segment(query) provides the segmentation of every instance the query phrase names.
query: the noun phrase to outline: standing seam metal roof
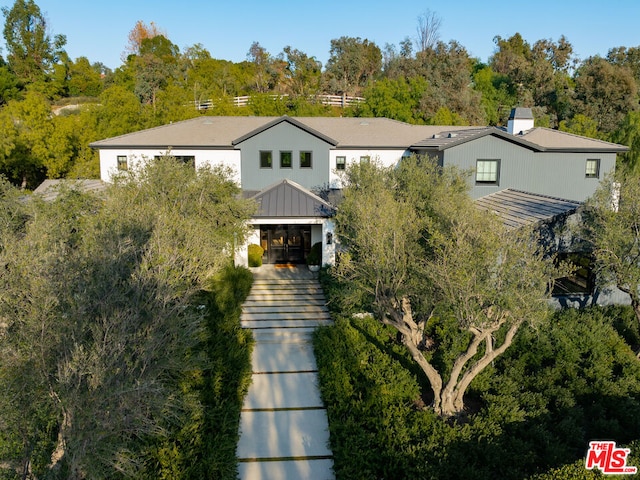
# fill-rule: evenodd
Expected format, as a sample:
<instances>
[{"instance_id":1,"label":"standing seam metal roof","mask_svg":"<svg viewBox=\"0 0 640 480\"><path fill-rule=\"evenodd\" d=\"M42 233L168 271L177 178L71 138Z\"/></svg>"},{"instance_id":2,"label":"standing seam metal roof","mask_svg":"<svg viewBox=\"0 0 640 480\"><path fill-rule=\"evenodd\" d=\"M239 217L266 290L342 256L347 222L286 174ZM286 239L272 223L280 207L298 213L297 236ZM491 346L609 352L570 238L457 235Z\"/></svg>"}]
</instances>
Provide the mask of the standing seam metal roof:
<instances>
[{"instance_id":1,"label":"standing seam metal roof","mask_svg":"<svg viewBox=\"0 0 640 480\"><path fill-rule=\"evenodd\" d=\"M262 218L287 217L291 218L295 217L300 218L324 218L332 216L334 212L333 207L322 199L300 185L288 179L283 180L266 188L252 197L259 205L258 211L253 218Z\"/></svg>"},{"instance_id":2,"label":"standing seam metal roof","mask_svg":"<svg viewBox=\"0 0 640 480\"><path fill-rule=\"evenodd\" d=\"M580 207L580 202L526 192L513 189L507 189L476 199L474 204L479 208L494 212L500 217L507 228L517 228L550 220L560 215L572 213Z\"/></svg>"}]
</instances>

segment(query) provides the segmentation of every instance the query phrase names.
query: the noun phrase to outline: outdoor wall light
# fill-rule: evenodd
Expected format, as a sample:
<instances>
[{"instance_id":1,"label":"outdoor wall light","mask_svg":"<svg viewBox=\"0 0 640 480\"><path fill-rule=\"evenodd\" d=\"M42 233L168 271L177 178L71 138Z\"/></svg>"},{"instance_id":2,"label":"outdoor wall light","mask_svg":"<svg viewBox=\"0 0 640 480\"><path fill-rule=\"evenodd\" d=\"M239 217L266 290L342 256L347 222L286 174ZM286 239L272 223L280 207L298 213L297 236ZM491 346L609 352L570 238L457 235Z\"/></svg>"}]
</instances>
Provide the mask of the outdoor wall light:
<instances>
[{"instance_id":1,"label":"outdoor wall light","mask_svg":"<svg viewBox=\"0 0 640 480\"><path fill-rule=\"evenodd\" d=\"M331 232L327 232L326 237L326 242L328 245L332 244L333 237L333 233Z\"/></svg>"}]
</instances>

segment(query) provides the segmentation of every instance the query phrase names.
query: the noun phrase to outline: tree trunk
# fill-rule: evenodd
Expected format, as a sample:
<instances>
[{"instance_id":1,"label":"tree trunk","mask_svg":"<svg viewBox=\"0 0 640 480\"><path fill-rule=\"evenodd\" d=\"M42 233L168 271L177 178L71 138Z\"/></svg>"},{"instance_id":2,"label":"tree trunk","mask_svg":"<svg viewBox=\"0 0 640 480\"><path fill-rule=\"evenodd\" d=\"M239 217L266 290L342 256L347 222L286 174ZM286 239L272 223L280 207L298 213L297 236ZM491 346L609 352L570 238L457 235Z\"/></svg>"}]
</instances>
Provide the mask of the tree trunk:
<instances>
[{"instance_id":1,"label":"tree trunk","mask_svg":"<svg viewBox=\"0 0 640 480\"><path fill-rule=\"evenodd\" d=\"M393 327L402 334L403 344L406 346L414 360L420 367L427 377L434 395L433 408L439 414L441 407L441 395L443 382L441 376L438 372L426 359L420 350L419 346L422 340L425 325L416 323L413 318L410 301L407 297L402 298L400 307L401 311L396 308L385 298L381 295L377 295L377 302L385 307L382 311L389 311L390 317L382 314L382 322Z\"/></svg>"},{"instance_id":2,"label":"tree trunk","mask_svg":"<svg viewBox=\"0 0 640 480\"><path fill-rule=\"evenodd\" d=\"M629 294L631 298L631 305L635 314L637 320L639 324L640 322L640 299L638 295L634 294L630 291L628 291Z\"/></svg>"}]
</instances>

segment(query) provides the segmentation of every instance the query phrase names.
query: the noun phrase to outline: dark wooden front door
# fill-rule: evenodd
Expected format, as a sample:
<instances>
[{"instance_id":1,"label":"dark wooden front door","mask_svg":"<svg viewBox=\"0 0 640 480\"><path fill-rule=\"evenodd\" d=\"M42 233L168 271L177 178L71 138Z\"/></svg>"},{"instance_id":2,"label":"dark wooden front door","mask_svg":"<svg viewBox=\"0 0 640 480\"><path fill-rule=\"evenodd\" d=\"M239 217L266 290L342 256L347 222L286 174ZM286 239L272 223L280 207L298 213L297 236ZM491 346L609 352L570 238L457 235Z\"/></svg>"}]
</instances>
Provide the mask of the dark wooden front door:
<instances>
[{"instance_id":1,"label":"dark wooden front door","mask_svg":"<svg viewBox=\"0 0 640 480\"><path fill-rule=\"evenodd\" d=\"M265 263L302 263L309 250L311 233L309 226L293 225L277 225L273 226L265 226L261 227L261 243L265 251L263 259Z\"/></svg>"}]
</instances>

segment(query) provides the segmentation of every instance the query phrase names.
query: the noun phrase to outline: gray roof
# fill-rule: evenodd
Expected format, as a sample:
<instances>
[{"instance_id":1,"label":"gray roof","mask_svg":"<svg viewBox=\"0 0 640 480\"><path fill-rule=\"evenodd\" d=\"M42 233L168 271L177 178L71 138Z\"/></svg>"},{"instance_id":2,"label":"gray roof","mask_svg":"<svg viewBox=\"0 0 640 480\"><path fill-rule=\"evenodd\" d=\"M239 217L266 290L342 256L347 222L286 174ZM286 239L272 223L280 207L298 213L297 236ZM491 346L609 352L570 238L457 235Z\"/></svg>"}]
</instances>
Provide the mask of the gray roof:
<instances>
[{"instance_id":1,"label":"gray roof","mask_svg":"<svg viewBox=\"0 0 640 480\"><path fill-rule=\"evenodd\" d=\"M165 150L175 148L227 149L233 148L243 141L275 125L286 122L315 136L338 148L406 149L424 139L445 131L467 130L471 127L413 125L385 118L302 117L226 117L204 116L94 142L89 145L94 148L145 148Z\"/></svg>"},{"instance_id":2,"label":"gray roof","mask_svg":"<svg viewBox=\"0 0 640 480\"><path fill-rule=\"evenodd\" d=\"M284 121L325 141L336 148L410 149L432 151L440 151L488 135L493 135L535 151L620 152L629 150L624 146L545 128L534 128L521 135L513 135L500 128L490 127L414 125L384 118L302 117L272 117L238 116L226 117L204 116L94 142L89 145L94 148L142 148L168 150L176 148L225 149L234 148L245 140Z\"/></svg>"},{"instance_id":3,"label":"gray roof","mask_svg":"<svg viewBox=\"0 0 640 480\"><path fill-rule=\"evenodd\" d=\"M33 193L42 197L43 200L47 201L51 201L56 199L61 189L66 188L83 192L87 192L98 193L102 192L107 188L107 184L100 180L86 179L80 179L76 180L70 179L65 180L63 179L47 179L35 189Z\"/></svg>"},{"instance_id":4,"label":"gray roof","mask_svg":"<svg viewBox=\"0 0 640 480\"><path fill-rule=\"evenodd\" d=\"M541 127L536 127L522 134L512 135L504 129L496 127L482 127L470 128L468 126L466 130L444 130L411 146L415 149L430 151L440 151L483 137L491 135L516 144L537 152L593 152L612 153L629 151L628 147L621 145Z\"/></svg>"},{"instance_id":5,"label":"gray roof","mask_svg":"<svg viewBox=\"0 0 640 480\"><path fill-rule=\"evenodd\" d=\"M510 113L509 120L518 119L534 119L533 113L531 108L517 107L512 109Z\"/></svg>"},{"instance_id":6,"label":"gray roof","mask_svg":"<svg viewBox=\"0 0 640 480\"><path fill-rule=\"evenodd\" d=\"M324 200L298 184L288 179L284 179L264 189L252 197L259 204L258 211L253 217L256 218L273 218L277 217L302 218L325 218L334 215L334 208Z\"/></svg>"},{"instance_id":7,"label":"gray roof","mask_svg":"<svg viewBox=\"0 0 640 480\"><path fill-rule=\"evenodd\" d=\"M510 189L507 189L476 199L474 204L480 208L495 212L503 221L506 228L517 228L551 220L559 216L573 213L582 204L579 202Z\"/></svg>"}]
</instances>

